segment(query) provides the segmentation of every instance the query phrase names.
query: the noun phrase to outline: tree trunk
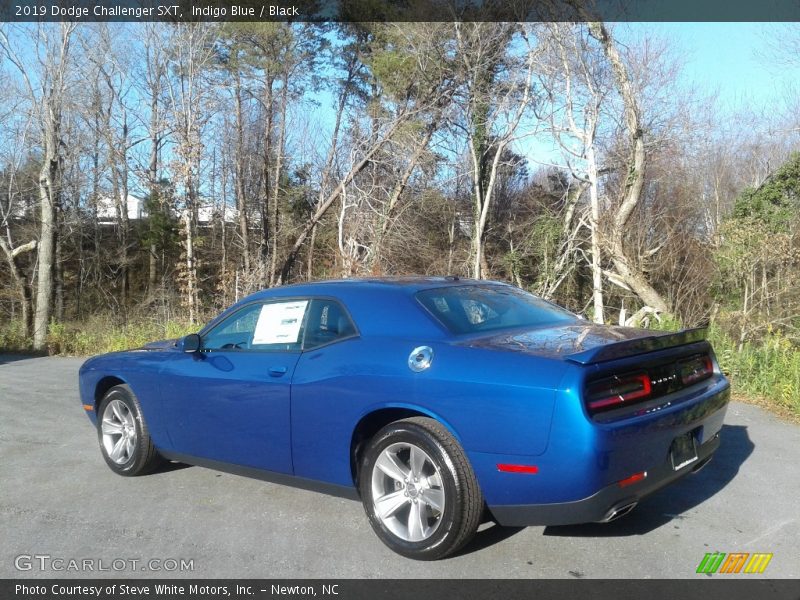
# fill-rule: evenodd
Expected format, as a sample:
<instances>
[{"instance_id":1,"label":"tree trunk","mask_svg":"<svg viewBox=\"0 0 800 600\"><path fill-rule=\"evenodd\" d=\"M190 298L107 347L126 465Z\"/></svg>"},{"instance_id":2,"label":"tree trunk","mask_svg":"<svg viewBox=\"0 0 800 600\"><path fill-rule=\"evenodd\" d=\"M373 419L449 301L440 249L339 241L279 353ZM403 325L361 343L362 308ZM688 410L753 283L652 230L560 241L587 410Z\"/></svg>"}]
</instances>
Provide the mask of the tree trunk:
<instances>
[{"instance_id":1,"label":"tree trunk","mask_svg":"<svg viewBox=\"0 0 800 600\"><path fill-rule=\"evenodd\" d=\"M269 282L270 288L276 283L276 275L278 251L278 237L280 217L279 200L284 168L284 158L286 142L286 124L288 104L288 71L283 72L282 85L280 97L280 126L274 170L272 196L272 228L271 237L273 246L270 259Z\"/></svg>"},{"instance_id":2,"label":"tree trunk","mask_svg":"<svg viewBox=\"0 0 800 600\"><path fill-rule=\"evenodd\" d=\"M46 68L49 83L43 91L40 108L40 117L42 132L42 166L39 174L38 189L40 204L40 236L37 255L38 267L36 281L36 304L34 322L34 350L44 350L46 346L48 327L53 311L54 281L55 273L55 249L57 230L57 211L60 192L61 160L59 152L62 144L61 133L62 108L64 100L65 77L67 72L70 41L75 24L62 23L58 48L48 53Z\"/></svg>"},{"instance_id":3,"label":"tree trunk","mask_svg":"<svg viewBox=\"0 0 800 600\"><path fill-rule=\"evenodd\" d=\"M473 226L471 244L471 254L473 262L471 271L473 279L481 279L481 267L482 263L484 227L481 223L481 218L484 208L487 204L485 200L486 154L486 121L488 113L488 106L484 103L478 105L482 110L480 117L473 115L470 133L472 138L469 145L471 154L473 170Z\"/></svg>"},{"instance_id":4,"label":"tree trunk","mask_svg":"<svg viewBox=\"0 0 800 600\"><path fill-rule=\"evenodd\" d=\"M490 208L496 185L498 167L502 156L511 138L507 136L501 141L497 142L495 152L488 175L484 185L480 179L475 181L474 226L472 243L473 257L473 271L472 275L474 279L482 279L488 272L488 266L485 256L484 241ZM473 163L477 166L481 160L479 156L473 156ZM511 133L515 129L519 119L512 125ZM476 167L481 171L486 167Z\"/></svg>"},{"instance_id":5,"label":"tree trunk","mask_svg":"<svg viewBox=\"0 0 800 600\"><path fill-rule=\"evenodd\" d=\"M598 177L594 142L587 147L587 172L590 185L589 189L591 208L591 263L593 286L594 323L604 324L604 303L602 283L601 253L599 231L599 225L600 213L598 187Z\"/></svg>"},{"instance_id":6,"label":"tree trunk","mask_svg":"<svg viewBox=\"0 0 800 600\"><path fill-rule=\"evenodd\" d=\"M186 303L189 315L189 319L190 323L195 323L197 316L196 270L194 248L194 239L191 212L187 210L182 221L185 244L186 295Z\"/></svg>"},{"instance_id":7,"label":"tree trunk","mask_svg":"<svg viewBox=\"0 0 800 600\"><path fill-rule=\"evenodd\" d=\"M92 160L91 191L92 204L91 205L93 257L91 272L95 283L100 280L101 251L102 247L101 240L101 229L99 221L100 187L99 189L101 175L100 170L101 137L103 128L102 121L99 80L95 79L93 87L92 106L93 115L92 140L92 151L91 156ZM78 315L82 315L82 309L78 310Z\"/></svg>"},{"instance_id":8,"label":"tree trunk","mask_svg":"<svg viewBox=\"0 0 800 600\"><path fill-rule=\"evenodd\" d=\"M608 250L617 273L643 302L661 312L670 313L670 307L667 302L650 284L642 271L637 268L627 254L624 241L630 218L640 199L644 183L646 159L644 139L644 132L642 128L640 112L633 85L625 65L608 31L602 22L593 22L589 24L589 33L601 43L605 54L610 63L616 83L624 104L624 119L629 138L630 156L625 171L627 175L624 186L622 201L614 216L613 227L608 245Z\"/></svg>"},{"instance_id":9,"label":"tree trunk","mask_svg":"<svg viewBox=\"0 0 800 600\"><path fill-rule=\"evenodd\" d=\"M128 200L129 190L127 158L128 142L128 133L127 114L123 107L123 124L122 137L118 145L117 167L120 171L119 174L121 182L120 190L122 195L123 207L123 214L120 244L120 248L122 271L123 308L127 317L127 309L129 304L130 290L130 271L129 248L130 226Z\"/></svg>"},{"instance_id":10,"label":"tree trunk","mask_svg":"<svg viewBox=\"0 0 800 600\"><path fill-rule=\"evenodd\" d=\"M52 313L54 274L56 223L55 181L59 173L57 150L57 132L55 123L46 123L45 156L39 178L40 219L40 235L37 258L38 264L36 290L36 307L34 323L34 350L44 350L46 346L48 327Z\"/></svg>"},{"instance_id":11,"label":"tree trunk","mask_svg":"<svg viewBox=\"0 0 800 600\"><path fill-rule=\"evenodd\" d=\"M54 283L54 306L55 320L59 322L63 321L64 317L64 285L63 262L63 246L62 237L58 235L60 216L57 210L56 217L56 228L55 261L54 268L55 272Z\"/></svg>"},{"instance_id":12,"label":"tree trunk","mask_svg":"<svg viewBox=\"0 0 800 600\"><path fill-rule=\"evenodd\" d=\"M33 251L37 245L36 239L28 243L13 249L11 247L1 235L0 237L0 248L5 254L11 275L18 293L18 297L21 308L21 320L23 337L28 338L32 332L32 315L31 292L30 287L17 261L17 257L23 253Z\"/></svg>"},{"instance_id":13,"label":"tree trunk","mask_svg":"<svg viewBox=\"0 0 800 600\"><path fill-rule=\"evenodd\" d=\"M328 184L336 155L343 113L353 85L358 69L358 58L354 52L349 59L347 71L348 75L342 86L339 94L335 120L324 168L321 174L319 196L316 204L315 210L325 202ZM317 230L317 221L311 226L309 247L307 257L307 270L306 277L308 281L312 280L315 241Z\"/></svg>"},{"instance_id":14,"label":"tree trunk","mask_svg":"<svg viewBox=\"0 0 800 600\"><path fill-rule=\"evenodd\" d=\"M156 235L155 225L153 219L154 213L161 211L162 199L160 193L158 175L158 164L160 143L159 118L159 109L158 88L151 90L150 141L150 151L148 171L150 200L149 205L149 227L151 242L149 247L148 276L149 296L154 297L157 284L157 245L155 241ZM158 86L157 82L153 84Z\"/></svg>"},{"instance_id":15,"label":"tree trunk","mask_svg":"<svg viewBox=\"0 0 800 600\"><path fill-rule=\"evenodd\" d=\"M512 104L508 104L503 108L504 118L492 115L492 101L496 104L495 111L509 98L500 99L500 105L494 99L494 72L502 60L501 54L495 54L498 48L506 49L513 34L513 28L506 28L501 30L483 64L467 64L472 76L469 103L469 146L473 170L473 189L472 276L476 279L482 279L488 271L485 253L485 237L490 208L494 198L499 164L506 149L513 140L517 129L530 101L534 61L532 53L527 57L526 78L520 98ZM490 163L489 158L490 150L494 152ZM493 131L499 127L503 128L498 132Z\"/></svg>"},{"instance_id":16,"label":"tree trunk","mask_svg":"<svg viewBox=\"0 0 800 600\"><path fill-rule=\"evenodd\" d=\"M263 167L263 199L261 208L262 228L261 254L260 259L261 285L269 286L269 274L270 254L276 241L271 238L272 227L270 223L271 212L272 187L278 184L272 181L272 172L271 168L273 147L272 143L274 118L273 95L274 78L268 72L264 84L264 94L263 105L266 112L264 131Z\"/></svg>"},{"instance_id":17,"label":"tree trunk","mask_svg":"<svg viewBox=\"0 0 800 600\"><path fill-rule=\"evenodd\" d=\"M483 258L483 236L476 219L474 227L476 231L473 232L472 243L472 258L473 262L472 267L472 278L476 279L480 279L483 277L482 266L485 262Z\"/></svg>"},{"instance_id":18,"label":"tree trunk","mask_svg":"<svg viewBox=\"0 0 800 600\"><path fill-rule=\"evenodd\" d=\"M123 111L123 126L120 139L114 135L111 120L113 106L109 105L105 123L109 152L108 156L111 173L112 185L117 217L117 261L119 265L121 306L123 314L127 315L127 309L129 302L129 263L128 250L130 226L128 204L127 144L127 118ZM109 83L110 90L113 95L114 91Z\"/></svg>"},{"instance_id":19,"label":"tree trunk","mask_svg":"<svg viewBox=\"0 0 800 600\"><path fill-rule=\"evenodd\" d=\"M236 134L236 157L235 174L236 178L235 187L239 229L242 242L242 259L245 272L250 273L251 268L250 245L249 231L245 185L245 172L244 163L245 159L244 140L244 124L242 104L241 76L238 67L235 71Z\"/></svg>"},{"instance_id":20,"label":"tree trunk","mask_svg":"<svg viewBox=\"0 0 800 600\"><path fill-rule=\"evenodd\" d=\"M446 275L452 275L453 264L455 245L455 237L457 217L457 213L454 213L453 217L450 223L450 226L448 230L448 258Z\"/></svg>"}]
</instances>

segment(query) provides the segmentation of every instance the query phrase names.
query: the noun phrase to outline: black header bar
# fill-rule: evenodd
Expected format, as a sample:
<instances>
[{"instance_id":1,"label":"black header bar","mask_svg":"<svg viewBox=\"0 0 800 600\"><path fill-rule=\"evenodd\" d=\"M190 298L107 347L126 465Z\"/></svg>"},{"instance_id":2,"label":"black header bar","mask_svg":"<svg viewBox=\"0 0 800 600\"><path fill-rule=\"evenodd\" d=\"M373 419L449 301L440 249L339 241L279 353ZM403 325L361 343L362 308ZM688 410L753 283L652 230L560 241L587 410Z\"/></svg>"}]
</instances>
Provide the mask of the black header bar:
<instances>
[{"instance_id":1,"label":"black header bar","mask_svg":"<svg viewBox=\"0 0 800 600\"><path fill-rule=\"evenodd\" d=\"M238 21L287 22L382 22L461 21L470 22L514 21L525 22L602 20L608 22L745 22L800 21L800 0L3 0L0 4L0 21L15 22L56 22L65 21L88 22L233 22Z\"/></svg>"}]
</instances>

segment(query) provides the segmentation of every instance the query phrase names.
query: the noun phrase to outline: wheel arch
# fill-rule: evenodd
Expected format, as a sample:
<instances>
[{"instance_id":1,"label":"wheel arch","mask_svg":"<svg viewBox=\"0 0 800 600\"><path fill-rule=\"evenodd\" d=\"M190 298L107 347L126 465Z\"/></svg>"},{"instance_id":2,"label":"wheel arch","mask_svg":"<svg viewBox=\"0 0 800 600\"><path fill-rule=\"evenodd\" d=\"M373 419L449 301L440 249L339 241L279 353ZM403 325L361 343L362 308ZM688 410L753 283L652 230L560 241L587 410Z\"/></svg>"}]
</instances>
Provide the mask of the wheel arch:
<instances>
[{"instance_id":1,"label":"wheel arch","mask_svg":"<svg viewBox=\"0 0 800 600\"><path fill-rule=\"evenodd\" d=\"M108 391L112 388L118 385L130 385L118 376L107 375L102 377L95 386L94 395L94 403L95 415L97 413L100 403Z\"/></svg>"},{"instance_id":2,"label":"wheel arch","mask_svg":"<svg viewBox=\"0 0 800 600\"><path fill-rule=\"evenodd\" d=\"M357 491L359 489L358 468L363 450L367 441L373 437L380 429L389 424L396 421L413 417L426 417L436 421L447 429L454 438L463 446L460 436L447 421L438 415L417 405L394 404L374 407L363 414L353 429L350 444L350 464L352 481Z\"/></svg>"}]
</instances>

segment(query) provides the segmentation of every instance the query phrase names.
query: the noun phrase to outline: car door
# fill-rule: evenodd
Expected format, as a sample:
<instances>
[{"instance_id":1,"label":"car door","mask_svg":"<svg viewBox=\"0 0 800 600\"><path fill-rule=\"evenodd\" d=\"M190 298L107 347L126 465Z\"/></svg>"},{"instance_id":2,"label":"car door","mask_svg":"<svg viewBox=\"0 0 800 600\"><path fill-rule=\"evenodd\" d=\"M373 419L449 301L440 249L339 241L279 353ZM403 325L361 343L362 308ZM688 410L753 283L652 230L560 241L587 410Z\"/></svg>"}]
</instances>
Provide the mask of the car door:
<instances>
[{"instance_id":1,"label":"car door","mask_svg":"<svg viewBox=\"0 0 800 600\"><path fill-rule=\"evenodd\" d=\"M176 453L250 467L285 473L292 473L290 422L290 391L292 378L301 350L302 330L309 301L305 299L282 299L249 303L202 335L200 352L178 354L164 366L161 375L161 396L169 437Z\"/></svg>"},{"instance_id":2,"label":"car door","mask_svg":"<svg viewBox=\"0 0 800 600\"><path fill-rule=\"evenodd\" d=\"M363 405L352 401L353 397L372 396L382 393L379 387L367 390L360 386L354 386L356 365L366 359L358 353L358 330L344 305L333 298L314 298L309 309L304 330L304 351L297 365L292 390L292 441L294 473L299 477L346 485L351 482L350 447L353 425L361 415L357 413Z\"/></svg>"}]
</instances>

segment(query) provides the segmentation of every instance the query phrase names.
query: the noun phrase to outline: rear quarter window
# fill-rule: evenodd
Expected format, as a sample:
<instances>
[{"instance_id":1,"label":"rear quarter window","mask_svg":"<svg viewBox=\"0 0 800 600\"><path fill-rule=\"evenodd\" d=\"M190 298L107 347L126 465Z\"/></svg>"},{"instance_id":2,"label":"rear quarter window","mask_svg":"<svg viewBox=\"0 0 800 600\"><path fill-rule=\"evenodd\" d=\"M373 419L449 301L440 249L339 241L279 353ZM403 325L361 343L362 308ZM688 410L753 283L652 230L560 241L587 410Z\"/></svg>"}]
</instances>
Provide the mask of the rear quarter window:
<instances>
[{"instance_id":1,"label":"rear quarter window","mask_svg":"<svg viewBox=\"0 0 800 600\"><path fill-rule=\"evenodd\" d=\"M308 315L305 331L303 349L308 350L353 337L357 335L357 331L347 311L338 301L330 299L313 299Z\"/></svg>"},{"instance_id":2,"label":"rear quarter window","mask_svg":"<svg viewBox=\"0 0 800 600\"><path fill-rule=\"evenodd\" d=\"M429 313L452 333L458 335L489 331L527 327L540 327L579 320L574 314L522 290L508 286L469 285L436 288L417 292L416 299Z\"/></svg>"}]
</instances>

